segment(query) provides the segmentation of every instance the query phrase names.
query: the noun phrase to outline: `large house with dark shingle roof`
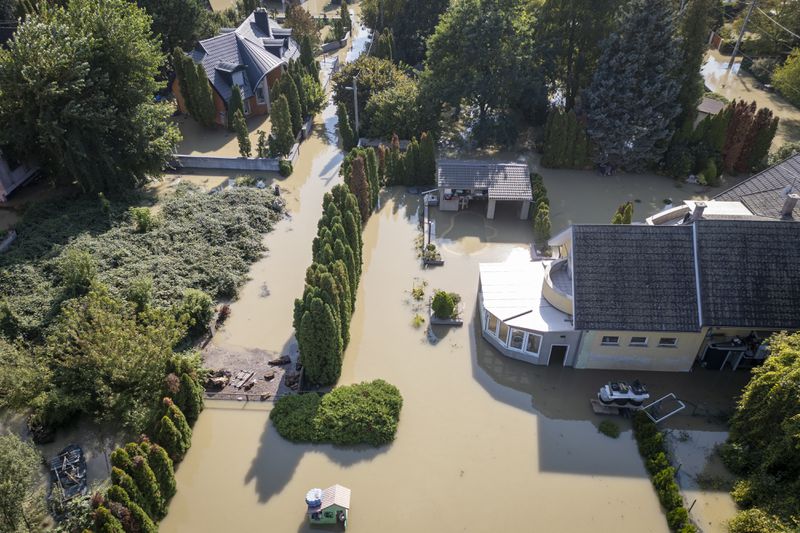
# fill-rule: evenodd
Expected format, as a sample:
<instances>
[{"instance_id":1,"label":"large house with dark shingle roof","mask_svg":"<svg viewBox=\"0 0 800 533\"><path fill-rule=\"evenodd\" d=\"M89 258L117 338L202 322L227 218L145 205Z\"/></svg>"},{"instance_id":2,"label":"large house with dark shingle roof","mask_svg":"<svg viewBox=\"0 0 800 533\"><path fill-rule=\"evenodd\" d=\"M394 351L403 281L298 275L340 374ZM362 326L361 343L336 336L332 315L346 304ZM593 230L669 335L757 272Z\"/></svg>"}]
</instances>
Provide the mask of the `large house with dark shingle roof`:
<instances>
[{"instance_id":1,"label":"large house with dark shingle roof","mask_svg":"<svg viewBox=\"0 0 800 533\"><path fill-rule=\"evenodd\" d=\"M212 86L218 124L227 125L227 109L234 85L238 85L242 94L245 115L270 113L270 90L279 79L291 60L299 57L299 48L292 36L292 30L281 26L269 17L265 8L257 8L238 28L224 30L220 35L200 41L188 55L197 63L202 65ZM173 82L173 92L176 96L179 109L183 114L187 112L179 87L179 79Z\"/></svg>"},{"instance_id":2,"label":"large house with dark shingle roof","mask_svg":"<svg viewBox=\"0 0 800 533\"><path fill-rule=\"evenodd\" d=\"M574 225L549 241L556 259L537 262L516 262L480 264L480 303L482 335L505 355L535 364L585 368L688 371L697 363L708 368L732 368L755 364L766 355L762 342L774 331L800 331L800 218L794 173L800 169L800 156L795 156L706 202L691 202L650 217L645 225Z\"/></svg>"}]
</instances>

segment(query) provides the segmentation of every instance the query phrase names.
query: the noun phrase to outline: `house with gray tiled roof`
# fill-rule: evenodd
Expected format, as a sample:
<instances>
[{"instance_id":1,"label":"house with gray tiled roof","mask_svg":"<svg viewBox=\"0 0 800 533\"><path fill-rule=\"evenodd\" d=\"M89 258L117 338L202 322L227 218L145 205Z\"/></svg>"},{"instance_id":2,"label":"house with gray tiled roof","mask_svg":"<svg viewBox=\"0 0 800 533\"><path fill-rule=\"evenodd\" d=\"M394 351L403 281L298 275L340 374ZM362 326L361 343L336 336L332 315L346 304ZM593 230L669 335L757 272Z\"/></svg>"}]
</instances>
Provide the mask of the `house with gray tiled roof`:
<instances>
[{"instance_id":1,"label":"house with gray tiled roof","mask_svg":"<svg viewBox=\"0 0 800 533\"><path fill-rule=\"evenodd\" d=\"M518 205L521 219L526 219L529 214L532 193L528 165L523 163L470 160L438 160L437 165L437 183L439 195L439 209L445 211L456 211L467 208L471 202L487 202L487 218L493 219L497 202L513 202Z\"/></svg>"},{"instance_id":2,"label":"house with gray tiled roof","mask_svg":"<svg viewBox=\"0 0 800 533\"><path fill-rule=\"evenodd\" d=\"M692 202L650 217L645 225L575 225L549 240L554 259L481 264L479 298L482 336L505 355L534 364L572 366L578 368L687 371L697 365L714 369L756 365L768 354L763 341L776 331L799 331L800 327L800 224L796 209L798 197L785 187L800 156L783 162L781 171L769 169L709 202Z\"/></svg>"},{"instance_id":3,"label":"house with gray tiled roof","mask_svg":"<svg viewBox=\"0 0 800 533\"><path fill-rule=\"evenodd\" d=\"M242 96L245 115L270 113L270 90L286 69L289 61L299 57L299 46L293 38L291 29L281 27L276 21L270 18L265 8L258 8L236 29L224 29L220 35L200 41L188 54L197 64L201 64L212 87L217 116L216 122L221 125L227 124L227 109L234 85L239 86ZM179 81L175 80L172 87L181 113L187 111L179 89Z\"/></svg>"}]
</instances>

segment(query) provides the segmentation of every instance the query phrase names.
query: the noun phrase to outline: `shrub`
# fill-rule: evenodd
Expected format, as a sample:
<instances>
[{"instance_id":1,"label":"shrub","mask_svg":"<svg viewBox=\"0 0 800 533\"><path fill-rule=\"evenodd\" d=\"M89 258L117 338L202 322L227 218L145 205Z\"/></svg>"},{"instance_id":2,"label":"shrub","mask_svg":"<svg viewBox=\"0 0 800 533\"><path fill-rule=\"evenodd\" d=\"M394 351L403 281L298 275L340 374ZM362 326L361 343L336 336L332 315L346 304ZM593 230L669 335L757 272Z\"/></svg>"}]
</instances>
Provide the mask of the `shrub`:
<instances>
[{"instance_id":1,"label":"shrub","mask_svg":"<svg viewBox=\"0 0 800 533\"><path fill-rule=\"evenodd\" d=\"M60 272L62 283L67 293L71 296L78 296L84 294L89 288L97 273L97 265L92 255L88 252L71 248L64 255L61 261L60 268Z\"/></svg>"},{"instance_id":2,"label":"shrub","mask_svg":"<svg viewBox=\"0 0 800 533\"><path fill-rule=\"evenodd\" d=\"M672 510L667 513L667 521L668 525L673 531L677 531L682 530L685 525L687 525L689 519L688 512L685 508L679 507Z\"/></svg>"},{"instance_id":3,"label":"shrub","mask_svg":"<svg viewBox=\"0 0 800 533\"><path fill-rule=\"evenodd\" d=\"M651 476L669 467L670 465L668 461L664 452L660 452L649 458L646 462L646 468Z\"/></svg>"},{"instance_id":4,"label":"shrub","mask_svg":"<svg viewBox=\"0 0 800 533\"><path fill-rule=\"evenodd\" d=\"M679 508L683 505L683 500L678 487L676 483L672 479L672 483L668 483L662 488L657 488L656 491L662 506L669 511Z\"/></svg>"},{"instance_id":5,"label":"shrub","mask_svg":"<svg viewBox=\"0 0 800 533\"><path fill-rule=\"evenodd\" d=\"M278 400L270 414L270 418L279 434L291 442L317 442L318 440L312 420L317 414L321 397L315 393L285 396Z\"/></svg>"},{"instance_id":6,"label":"shrub","mask_svg":"<svg viewBox=\"0 0 800 533\"><path fill-rule=\"evenodd\" d=\"M598 429L599 432L607 436L615 439L619 437L620 433L620 429L618 425L613 422L608 420L604 420L599 424Z\"/></svg>"},{"instance_id":7,"label":"shrub","mask_svg":"<svg viewBox=\"0 0 800 533\"><path fill-rule=\"evenodd\" d=\"M158 226L158 222L157 219L149 208L145 207L131 207L129 210L136 231L140 233L145 233Z\"/></svg>"},{"instance_id":8,"label":"shrub","mask_svg":"<svg viewBox=\"0 0 800 533\"><path fill-rule=\"evenodd\" d=\"M435 316L446 319L454 317L456 312L456 305L453 298L450 293L442 290L436 290L433 297L431 306Z\"/></svg>"},{"instance_id":9,"label":"shrub","mask_svg":"<svg viewBox=\"0 0 800 533\"><path fill-rule=\"evenodd\" d=\"M698 533L698 531L696 527L692 524L690 523L686 523L679 531L679 533Z\"/></svg>"},{"instance_id":10,"label":"shrub","mask_svg":"<svg viewBox=\"0 0 800 533\"><path fill-rule=\"evenodd\" d=\"M279 173L282 177L286 177L290 176L293 172L293 166L291 161L285 160L281 160L279 163Z\"/></svg>"},{"instance_id":11,"label":"shrub","mask_svg":"<svg viewBox=\"0 0 800 533\"><path fill-rule=\"evenodd\" d=\"M194 376L184 372L180 377L178 392L175 396L175 402L184 414L187 422L191 427L196 422L204 406L204 401L203 396L204 388Z\"/></svg>"},{"instance_id":12,"label":"shrub","mask_svg":"<svg viewBox=\"0 0 800 533\"><path fill-rule=\"evenodd\" d=\"M402 405L402 398L397 388L381 379L353 385L338 387L321 398L315 394L283 397L277 402L270 415L277 431L285 438L294 442L330 443L349 446L360 444L379 446L390 443L394 438L396 432Z\"/></svg>"},{"instance_id":13,"label":"shrub","mask_svg":"<svg viewBox=\"0 0 800 533\"><path fill-rule=\"evenodd\" d=\"M756 495L753 490L754 488L752 482L747 479L740 479L735 484L731 492L731 495L736 504L740 507L747 508L751 507L756 501Z\"/></svg>"},{"instance_id":14,"label":"shrub","mask_svg":"<svg viewBox=\"0 0 800 533\"><path fill-rule=\"evenodd\" d=\"M719 175L718 170L716 164L713 159L709 159L703 172L702 173L705 177L706 181L709 186L718 186L720 182L719 181Z\"/></svg>"},{"instance_id":15,"label":"shrub","mask_svg":"<svg viewBox=\"0 0 800 533\"><path fill-rule=\"evenodd\" d=\"M101 506L95 510L94 515L95 519L94 526L94 531L101 533L124 533L123 527L119 520L110 512L108 508Z\"/></svg>"},{"instance_id":16,"label":"shrub","mask_svg":"<svg viewBox=\"0 0 800 533\"><path fill-rule=\"evenodd\" d=\"M177 309L176 314L180 319L184 320L191 333L196 335L206 331L214 311L214 304L212 299L209 295L202 291L197 289L186 289L183 294L182 300Z\"/></svg>"},{"instance_id":17,"label":"shrub","mask_svg":"<svg viewBox=\"0 0 800 533\"><path fill-rule=\"evenodd\" d=\"M728 523L728 529L730 533L788 533L792 530L784 525L778 517L772 516L760 509L749 509L740 512L732 519Z\"/></svg>"},{"instance_id":18,"label":"shrub","mask_svg":"<svg viewBox=\"0 0 800 533\"><path fill-rule=\"evenodd\" d=\"M657 433L651 436L639 439L638 445L640 453L646 459L654 456L661 452L665 452L663 434Z\"/></svg>"}]
</instances>

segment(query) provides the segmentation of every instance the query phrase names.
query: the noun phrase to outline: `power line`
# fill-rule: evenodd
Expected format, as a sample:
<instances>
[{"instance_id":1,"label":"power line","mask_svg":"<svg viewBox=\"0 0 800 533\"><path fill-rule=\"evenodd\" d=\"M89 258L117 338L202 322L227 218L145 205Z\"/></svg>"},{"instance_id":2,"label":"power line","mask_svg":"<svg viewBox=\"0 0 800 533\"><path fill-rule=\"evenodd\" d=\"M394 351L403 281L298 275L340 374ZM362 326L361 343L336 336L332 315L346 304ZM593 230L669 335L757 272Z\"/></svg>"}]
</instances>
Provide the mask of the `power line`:
<instances>
[{"instance_id":1,"label":"power line","mask_svg":"<svg viewBox=\"0 0 800 533\"><path fill-rule=\"evenodd\" d=\"M760 8L757 8L760 13L775 24L793 36L798 39L800 39L800 35L797 34L787 28L774 19Z\"/></svg>"}]
</instances>

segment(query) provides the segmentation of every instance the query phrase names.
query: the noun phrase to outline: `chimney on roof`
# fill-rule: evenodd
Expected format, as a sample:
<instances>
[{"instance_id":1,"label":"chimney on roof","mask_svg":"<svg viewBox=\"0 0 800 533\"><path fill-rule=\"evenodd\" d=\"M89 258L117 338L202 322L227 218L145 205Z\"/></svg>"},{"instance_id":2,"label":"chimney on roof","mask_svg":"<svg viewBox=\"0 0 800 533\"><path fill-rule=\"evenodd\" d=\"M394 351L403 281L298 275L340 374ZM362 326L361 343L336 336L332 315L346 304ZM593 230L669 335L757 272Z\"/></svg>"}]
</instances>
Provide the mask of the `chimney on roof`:
<instances>
[{"instance_id":1,"label":"chimney on roof","mask_svg":"<svg viewBox=\"0 0 800 533\"><path fill-rule=\"evenodd\" d=\"M792 193L787 195L782 208L781 213L781 219L788 219L792 218L792 214L794 209L798 203L800 199L800 195L796 193Z\"/></svg>"},{"instance_id":2,"label":"chimney on roof","mask_svg":"<svg viewBox=\"0 0 800 533\"><path fill-rule=\"evenodd\" d=\"M695 222L703 218L703 214L707 206L706 202L697 202L692 213L691 218L691 222Z\"/></svg>"},{"instance_id":3,"label":"chimney on roof","mask_svg":"<svg viewBox=\"0 0 800 533\"><path fill-rule=\"evenodd\" d=\"M254 10L254 18L255 22L259 29L260 29L271 37L271 34L269 22L269 16L267 11L265 7L260 7Z\"/></svg>"}]
</instances>

